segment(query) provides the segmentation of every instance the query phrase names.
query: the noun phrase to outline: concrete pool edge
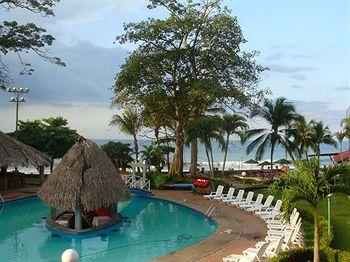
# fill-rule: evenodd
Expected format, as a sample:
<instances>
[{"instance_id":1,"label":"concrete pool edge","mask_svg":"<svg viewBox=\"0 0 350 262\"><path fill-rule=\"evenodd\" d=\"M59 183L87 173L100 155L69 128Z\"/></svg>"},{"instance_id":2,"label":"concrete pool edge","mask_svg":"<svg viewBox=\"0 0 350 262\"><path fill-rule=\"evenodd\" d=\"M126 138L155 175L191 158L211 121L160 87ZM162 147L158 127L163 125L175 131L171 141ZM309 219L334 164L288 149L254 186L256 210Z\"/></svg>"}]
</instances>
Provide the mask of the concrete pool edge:
<instances>
[{"instance_id":1,"label":"concrete pool edge","mask_svg":"<svg viewBox=\"0 0 350 262\"><path fill-rule=\"evenodd\" d=\"M204 214L207 208L212 204L217 204L220 208L220 215L215 214L211 217L217 226L215 232L204 239L192 245L171 253L167 255L156 258L154 261L221 261L223 256L231 253L232 247L235 252L241 252L247 247L253 245L264 237L266 233L266 227L262 220L253 215L236 208L203 199L203 196L195 195L188 191L172 191L168 190L164 191L157 190L153 190L154 196L155 198L167 200L190 208ZM257 236L253 240L252 234Z\"/></svg>"}]
</instances>

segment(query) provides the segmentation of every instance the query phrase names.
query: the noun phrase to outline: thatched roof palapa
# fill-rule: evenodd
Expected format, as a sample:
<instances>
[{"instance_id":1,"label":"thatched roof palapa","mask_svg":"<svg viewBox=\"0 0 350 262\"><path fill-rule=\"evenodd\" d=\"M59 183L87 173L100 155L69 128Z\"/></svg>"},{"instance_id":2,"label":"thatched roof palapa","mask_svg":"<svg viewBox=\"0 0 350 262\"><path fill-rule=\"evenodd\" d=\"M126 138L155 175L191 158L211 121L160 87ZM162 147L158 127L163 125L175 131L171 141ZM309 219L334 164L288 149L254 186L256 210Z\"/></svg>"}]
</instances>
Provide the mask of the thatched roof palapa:
<instances>
[{"instance_id":1,"label":"thatched roof palapa","mask_svg":"<svg viewBox=\"0 0 350 262\"><path fill-rule=\"evenodd\" d=\"M0 131L0 167L7 166L45 166L50 165L50 157L34 148L29 146L14 138Z\"/></svg>"},{"instance_id":2,"label":"thatched roof palapa","mask_svg":"<svg viewBox=\"0 0 350 262\"><path fill-rule=\"evenodd\" d=\"M117 173L116 169L104 151L98 145L91 141L81 137L63 157L62 160L44 183L39 192L39 196L43 201L56 208L60 208L69 211L75 211L77 201L88 211L104 206L109 207L115 205L117 201L124 201L128 199L130 195L129 190L123 180Z\"/></svg>"}]
</instances>

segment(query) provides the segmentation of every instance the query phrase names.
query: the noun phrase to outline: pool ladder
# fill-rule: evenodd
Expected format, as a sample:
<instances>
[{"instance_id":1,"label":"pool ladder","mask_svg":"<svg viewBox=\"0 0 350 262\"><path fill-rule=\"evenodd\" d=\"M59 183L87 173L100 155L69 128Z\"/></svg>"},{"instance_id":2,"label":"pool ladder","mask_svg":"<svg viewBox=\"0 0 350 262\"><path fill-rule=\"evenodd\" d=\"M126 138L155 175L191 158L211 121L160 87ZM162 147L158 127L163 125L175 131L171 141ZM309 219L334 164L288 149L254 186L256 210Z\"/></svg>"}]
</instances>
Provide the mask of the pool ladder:
<instances>
[{"instance_id":1,"label":"pool ladder","mask_svg":"<svg viewBox=\"0 0 350 262\"><path fill-rule=\"evenodd\" d=\"M216 211L219 216L220 214L220 210L218 206L216 205L211 205L207 210L205 213L206 218L207 217L211 217L210 216L214 211Z\"/></svg>"},{"instance_id":2,"label":"pool ladder","mask_svg":"<svg viewBox=\"0 0 350 262\"><path fill-rule=\"evenodd\" d=\"M4 203L5 202L0 192L0 200Z\"/></svg>"}]
</instances>

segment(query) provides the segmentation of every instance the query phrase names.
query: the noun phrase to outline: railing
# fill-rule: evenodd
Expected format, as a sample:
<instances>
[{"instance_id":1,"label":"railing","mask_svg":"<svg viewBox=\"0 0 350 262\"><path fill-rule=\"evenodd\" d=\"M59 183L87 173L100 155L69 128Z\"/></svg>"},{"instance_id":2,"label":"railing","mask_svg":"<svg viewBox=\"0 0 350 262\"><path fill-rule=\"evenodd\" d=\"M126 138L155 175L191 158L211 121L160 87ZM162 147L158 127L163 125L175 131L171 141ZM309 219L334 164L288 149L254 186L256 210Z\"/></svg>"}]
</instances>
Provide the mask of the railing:
<instances>
[{"instance_id":1,"label":"railing","mask_svg":"<svg viewBox=\"0 0 350 262\"><path fill-rule=\"evenodd\" d=\"M122 178L126 184L129 188L135 188L139 189L146 190L150 191L150 180L136 175L128 175L126 176L122 176Z\"/></svg>"},{"instance_id":2,"label":"railing","mask_svg":"<svg viewBox=\"0 0 350 262\"><path fill-rule=\"evenodd\" d=\"M0 211L0 215L1 215L5 207L5 203L4 205L5 202L1 194L0 193L0 198L2 202L1 204L0 202L1 206Z\"/></svg>"},{"instance_id":3,"label":"railing","mask_svg":"<svg viewBox=\"0 0 350 262\"><path fill-rule=\"evenodd\" d=\"M4 203L5 202L1 194L0 195L0 200Z\"/></svg>"},{"instance_id":4,"label":"railing","mask_svg":"<svg viewBox=\"0 0 350 262\"><path fill-rule=\"evenodd\" d=\"M211 217L210 216L214 211L216 211L218 215L220 215L220 211L219 207L215 205L211 205L207 210L205 213L206 218L207 217Z\"/></svg>"}]
</instances>

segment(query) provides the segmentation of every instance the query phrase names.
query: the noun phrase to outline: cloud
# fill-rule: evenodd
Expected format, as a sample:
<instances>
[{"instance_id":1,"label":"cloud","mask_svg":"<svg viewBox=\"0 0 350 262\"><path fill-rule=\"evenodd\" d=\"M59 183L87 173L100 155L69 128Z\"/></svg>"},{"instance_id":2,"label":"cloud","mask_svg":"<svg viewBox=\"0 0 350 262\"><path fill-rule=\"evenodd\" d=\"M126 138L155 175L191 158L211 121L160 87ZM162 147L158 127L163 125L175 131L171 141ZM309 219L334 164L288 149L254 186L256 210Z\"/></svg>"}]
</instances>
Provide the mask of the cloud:
<instances>
[{"instance_id":1,"label":"cloud","mask_svg":"<svg viewBox=\"0 0 350 262\"><path fill-rule=\"evenodd\" d=\"M307 80L307 77L303 74L294 74L290 76L292 79L301 80Z\"/></svg>"},{"instance_id":2,"label":"cloud","mask_svg":"<svg viewBox=\"0 0 350 262\"><path fill-rule=\"evenodd\" d=\"M289 65L283 64L270 64L268 66L272 72L285 73L287 74L292 73L298 73L300 72L313 71L317 69L315 67L307 66Z\"/></svg>"},{"instance_id":3,"label":"cloud","mask_svg":"<svg viewBox=\"0 0 350 262\"><path fill-rule=\"evenodd\" d=\"M278 51L280 52L273 53L269 55L266 57L266 61L271 61L278 60L284 57L285 56L285 52L283 51Z\"/></svg>"},{"instance_id":4,"label":"cloud","mask_svg":"<svg viewBox=\"0 0 350 262\"><path fill-rule=\"evenodd\" d=\"M318 121L323 121L325 125L329 126L332 132L334 132L340 129L340 125L341 119L345 118L345 110L333 109L330 102L317 101L291 100L294 102L297 112L303 115L309 120L314 119Z\"/></svg>"},{"instance_id":5,"label":"cloud","mask_svg":"<svg viewBox=\"0 0 350 262\"><path fill-rule=\"evenodd\" d=\"M350 87L348 86L342 86L334 88L334 90L341 91L350 91Z\"/></svg>"},{"instance_id":6,"label":"cloud","mask_svg":"<svg viewBox=\"0 0 350 262\"><path fill-rule=\"evenodd\" d=\"M291 88L296 89L302 89L303 87L299 85L292 85Z\"/></svg>"},{"instance_id":7,"label":"cloud","mask_svg":"<svg viewBox=\"0 0 350 262\"><path fill-rule=\"evenodd\" d=\"M32 76L25 75L21 76L17 73L21 71L21 67L16 56L7 56L6 61L13 72L11 76L15 86L26 86L32 90L27 94L28 100L35 103L50 104L60 104L64 103L68 105L73 102L82 102L100 104L108 104L112 94L110 89L113 85L115 75L127 54L127 51L120 47L112 48L101 47L85 41L80 41L72 46L68 46L61 43L56 43L51 52L60 57L68 65L65 67L60 67L43 61L38 56L32 55L24 56L25 61L31 63L35 71Z\"/></svg>"}]
</instances>

